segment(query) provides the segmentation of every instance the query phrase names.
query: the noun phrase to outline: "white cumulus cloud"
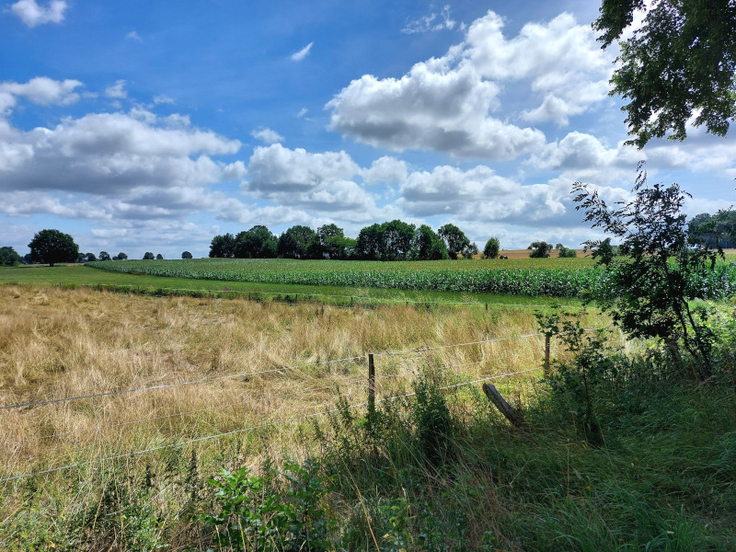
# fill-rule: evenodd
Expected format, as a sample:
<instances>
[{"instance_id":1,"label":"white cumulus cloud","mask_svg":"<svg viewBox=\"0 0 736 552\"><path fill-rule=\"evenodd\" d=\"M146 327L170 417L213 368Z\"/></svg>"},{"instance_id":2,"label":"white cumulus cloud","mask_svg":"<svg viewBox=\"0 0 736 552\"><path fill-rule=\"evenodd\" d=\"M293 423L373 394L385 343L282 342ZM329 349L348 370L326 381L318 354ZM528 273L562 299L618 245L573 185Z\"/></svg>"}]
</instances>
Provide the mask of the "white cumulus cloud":
<instances>
[{"instance_id":1,"label":"white cumulus cloud","mask_svg":"<svg viewBox=\"0 0 736 552\"><path fill-rule=\"evenodd\" d=\"M285 140L279 133L271 129L267 128L259 128L251 132L251 136L263 142L268 144L272 144L282 142Z\"/></svg>"},{"instance_id":2,"label":"white cumulus cloud","mask_svg":"<svg viewBox=\"0 0 736 552\"><path fill-rule=\"evenodd\" d=\"M64 19L64 13L68 7L66 1L62 0L52 0L45 6L40 5L34 0L19 0L6 9L15 15L26 25L32 28L39 25L49 23L61 23Z\"/></svg>"},{"instance_id":3,"label":"white cumulus cloud","mask_svg":"<svg viewBox=\"0 0 736 552\"><path fill-rule=\"evenodd\" d=\"M463 43L450 47L445 56L417 63L403 77L379 79L369 74L353 81L333 98L326 106L332 112L330 128L364 143L397 151L409 149L434 150L463 158L511 159L535 150L545 143L545 134L534 128L524 128L512 122L514 118L535 123L551 121L561 125L568 125L570 117L587 111L592 105L606 97L608 79L611 71L610 55L601 51L589 26L578 25L571 15L563 14L544 24L526 24L516 37L509 39L503 35L504 20L492 11L468 27ZM504 112L503 117L493 115L503 112L506 83L512 83L538 102L535 107L514 113Z\"/></svg>"}]
</instances>

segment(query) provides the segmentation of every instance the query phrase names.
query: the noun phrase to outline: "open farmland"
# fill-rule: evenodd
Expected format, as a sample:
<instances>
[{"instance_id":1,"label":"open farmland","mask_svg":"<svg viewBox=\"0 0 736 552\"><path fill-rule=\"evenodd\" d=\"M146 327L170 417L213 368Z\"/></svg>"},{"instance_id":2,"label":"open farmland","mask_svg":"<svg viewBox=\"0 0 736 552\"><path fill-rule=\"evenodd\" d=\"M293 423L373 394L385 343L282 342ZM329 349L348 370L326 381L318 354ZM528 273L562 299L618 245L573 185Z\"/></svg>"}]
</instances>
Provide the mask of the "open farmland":
<instances>
[{"instance_id":1,"label":"open farmland","mask_svg":"<svg viewBox=\"0 0 736 552\"><path fill-rule=\"evenodd\" d=\"M556 297L576 297L604 288L608 285L604 271L596 267L592 259L586 258L567 259L532 259L392 262L358 261L310 261L283 259L209 259L185 260L94 262L86 265L107 270L133 274L144 274L165 277L293 285L421 290L476 294L480 293ZM719 263L713 272L693 280L690 284L705 298L728 298L736 289L736 265L729 263Z\"/></svg>"},{"instance_id":2,"label":"open farmland","mask_svg":"<svg viewBox=\"0 0 736 552\"><path fill-rule=\"evenodd\" d=\"M156 474L150 501L151 515L170 531L197 532L182 514L189 500L185 486L200 485L221 466L255 465L270 455L303 458L313 453L316 443L302 437L300 428L311 416L334 409L337 389L348 403L364 410L367 390L366 352L377 352L377 400L403 394L422 367L442 367L450 393L468 390L467 382L501 376L496 384L518 399L532 390L538 377L544 342L528 309L482 310L441 309L432 311L405 305L367 309L346 309L306 303L295 305L182 297L162 298L119 295L88 290L6 285L0 287L0 466L0 510L3 519L1 547L6 550L23 549L22 527L35 533L52 510L72 520L90 516L104 527L118 513L99 513L106 485L137 485ZM96 550L94 540L114 538L101 529L84 540L84 546ZM39 550L48 547L54 529L39 533ZM603 318L589 313L585 321L592 326L607 324ZM30 511L40 516L35 522L24 515Z\"/></svg>"}]
</instances>

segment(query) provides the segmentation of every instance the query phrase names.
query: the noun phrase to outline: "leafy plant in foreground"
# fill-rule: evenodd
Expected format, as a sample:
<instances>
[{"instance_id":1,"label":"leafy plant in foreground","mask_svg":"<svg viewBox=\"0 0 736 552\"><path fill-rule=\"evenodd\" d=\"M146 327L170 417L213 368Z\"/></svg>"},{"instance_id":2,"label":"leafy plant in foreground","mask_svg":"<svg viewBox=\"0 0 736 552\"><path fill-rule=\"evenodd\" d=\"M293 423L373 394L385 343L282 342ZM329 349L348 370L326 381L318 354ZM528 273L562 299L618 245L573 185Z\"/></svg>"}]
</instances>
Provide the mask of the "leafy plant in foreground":
<instances>
[{"instance_id":1,"label":"leafy plant in foreground","mask_svg":"<svg viewBox=\"0 0 736 552\"><path fill-rule=\"evenodd\" d=\"M700 291L690 283L697 277L703 278L714 269L717 257L723 258L723 251L689 247L686 216L681 210L688 195L676 184L666 186L660 183L649 187L646 174L640 162L634 190L635 197L629 202L617 202L617 207L610 208L596 191L591 192L585 184L576 183L572 189L575 194L576 210L583 209L586 214L584 220L619 239L620 257L602 256L597 260L611 274L610 287L604 288L593 297L603 309L611 314L616 324L631 337L658 338L665 342L675 362L684 369L686 363L680 356L678 343L682 343L694 362L690 363L691 375L697 380L705 380L712 375L711 354L713 335L707 326L708 310L691 308L690 300L703 297ZM587 247L597 248L602 242L592 240L585 243Z\"/></svg>"}]
</instances>

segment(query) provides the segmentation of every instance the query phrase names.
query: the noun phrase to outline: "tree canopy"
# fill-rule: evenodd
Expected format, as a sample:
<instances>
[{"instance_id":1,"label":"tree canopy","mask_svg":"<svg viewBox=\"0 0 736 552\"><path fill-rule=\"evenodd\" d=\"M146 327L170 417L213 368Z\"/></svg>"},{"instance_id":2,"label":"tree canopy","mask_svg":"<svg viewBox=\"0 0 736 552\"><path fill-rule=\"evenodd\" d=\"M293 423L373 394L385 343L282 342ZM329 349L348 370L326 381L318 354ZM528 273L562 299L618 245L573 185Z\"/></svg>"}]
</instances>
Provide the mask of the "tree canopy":
<instances>
[{"instance_id":1,"label":"tree canopy","mask_svg":"<svg viewBox=\"0 0 736 552\"><path fill-rule=\"evenodd\" d=\"M546 258L550 256L550 253L553 248L553 246L545 241L535 241L527 248L530 252L530 258Z\"/></svg>"},{"instance_id":2,"label":"tree canopy","mask_svg":"<svg viewBox=\"0 0 736 552\"><path fill-rule=\"evenodd\" d=\"M483 253L484 258L489 259L494 259L498 257L500 249L500 239L496 237L492 237L486 242Z\"/></svg>"},{"instance_id":3,"label":"tree canopy","mask_svg":"<svg viewBox=\"0 0 736 552\"><path fill-rule=\"evenodd\" d=\"M624 30L633 22L634 12L647 10L642 26L630 37L620 41L619 66L613 77L611 94L618 94L629 102L623 107L632 139L628 142L641 148L652 138L670 137L681 140L686 137L686 123L691 120L695 126L705 125L707 132L725 137L736 112L736 3L732 0L653 0L648 11L643 0L602 0L599 17L592 26L601 33L599 39L605 49L622 36Z\"/></svg>"},{"instance_id":4,"label":"tree canopy","mask_svg":"<svg viewBox=\"0 0 736 552\"><path fill-rule=\"evenodd\" d=\"M16 265L21 262L21 258L12 246L4 246L0 248L0 265L8 266L12 266Z\"/></svg>"},{"instance_id":5,"label":"tree canopy","mask_svg":"<svg viewBox=\"0 0 736 552\"><path fill-rule=\"evenodd\" d=\"M54 229L44 229L34 235L33 239L29 244L31 258L36 262L48 264L53 267L55 263L68 262L77 262L79 254L79 248L70 235Z\"/></svg>"}]
</instances>

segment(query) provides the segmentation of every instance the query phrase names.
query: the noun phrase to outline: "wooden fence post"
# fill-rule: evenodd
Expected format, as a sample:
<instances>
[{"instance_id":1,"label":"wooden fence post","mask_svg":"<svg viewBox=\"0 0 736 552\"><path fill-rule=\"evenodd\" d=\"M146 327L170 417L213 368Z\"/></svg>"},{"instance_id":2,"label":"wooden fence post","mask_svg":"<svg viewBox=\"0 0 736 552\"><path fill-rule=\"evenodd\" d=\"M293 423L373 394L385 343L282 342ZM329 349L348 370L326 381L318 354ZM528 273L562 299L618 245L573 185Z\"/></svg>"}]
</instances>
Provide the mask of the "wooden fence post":
<instances>
[{"instance_id":1,"label":"wooden fence post","mask_svg":"<svg viewBox=\"0 0 736 552\"><path fill-rule=\"evenodd\" d=\"M548 333L545 336L545 352L544 371L544 375L546 379L549 376L550 366L550 345L551 337Z\"/></svg>"},{"instance_id":2,"label":"wooden fence post","mask_svg":"<svg viewBox=\"0 0 736 552\"><path fill-rule=\"evenodd\" d=\"M375 411L375 372L374 357L373 353L368 353L368 410L369 414L373 414Z\"/></svg>"},{"instance_id":3,"label":"wooden fence post","mask_svg":"<svg viewBox=\"0 0 736 552\"><path fill-rule=\"evenodd\" d=\"M489 383L484 383L482 386L482 390L498 410L516 427L525 427L525 422L521 414L508 404L495 387L495 386Z\"/></svg>"}]
</instances>

